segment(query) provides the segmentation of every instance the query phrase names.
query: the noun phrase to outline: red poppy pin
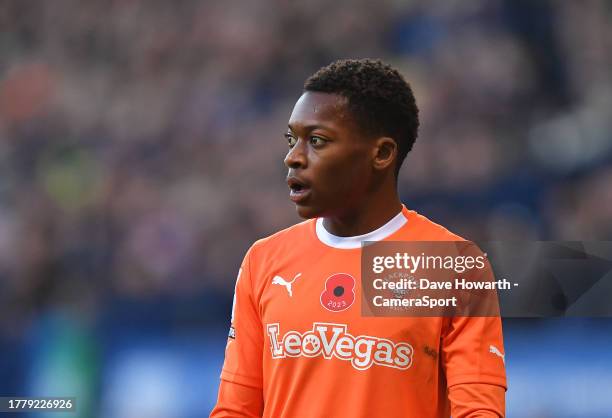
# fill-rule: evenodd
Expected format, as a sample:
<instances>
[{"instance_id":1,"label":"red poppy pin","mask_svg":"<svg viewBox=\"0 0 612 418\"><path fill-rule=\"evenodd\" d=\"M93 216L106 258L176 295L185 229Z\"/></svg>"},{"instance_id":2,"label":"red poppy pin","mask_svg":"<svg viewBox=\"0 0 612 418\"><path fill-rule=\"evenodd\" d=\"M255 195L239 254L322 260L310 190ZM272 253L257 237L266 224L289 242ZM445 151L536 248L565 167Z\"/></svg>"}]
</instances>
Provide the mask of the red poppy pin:
<instances>
[{"instance_id":1,"label":"red poppy pin","mask_svg":"<svg viewBox=\"0 0 612 418\"><path fill-rule=\"evenodd\" d=\"M320 300L323 307L334 312L339 312L348 309L353 303L355 299L355 279L350 275L346 273L337 273L332 275L326 280L324 289L320 296Z\"/></svg>"}]
</instances>

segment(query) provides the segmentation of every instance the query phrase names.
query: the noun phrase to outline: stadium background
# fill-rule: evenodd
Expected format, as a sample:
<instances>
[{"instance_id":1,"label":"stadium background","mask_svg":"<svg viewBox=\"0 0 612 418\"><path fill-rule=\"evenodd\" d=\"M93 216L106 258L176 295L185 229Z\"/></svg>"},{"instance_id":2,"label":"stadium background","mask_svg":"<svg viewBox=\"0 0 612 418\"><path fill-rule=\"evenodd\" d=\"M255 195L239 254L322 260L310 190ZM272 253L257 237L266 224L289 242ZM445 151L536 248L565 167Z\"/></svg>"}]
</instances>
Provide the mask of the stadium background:
<instances>
[{"instance_id":1,"label":"stadium background","mask_svg":"<svg viewBox=\"0 0 612 418\"><path fill-rule=\"evenodd\" d=\"M0 0L0 395L77 395L81 417L199 417L207 415L215 400L236 271L244 252L253 241L299 220L287 196L282 159L287 148L282 134L305 77L337 57L381 57L397 66L412 84L421 110L422 128L416 146L405 162L400 184L403 202L470 239L612 240L612 8L609 1L433 1L271 1L234 3L222 1L22 1ZM608 319L505 320L508 381L508 417L612 417L612 321Z\"/></svg>"}]
</instances>

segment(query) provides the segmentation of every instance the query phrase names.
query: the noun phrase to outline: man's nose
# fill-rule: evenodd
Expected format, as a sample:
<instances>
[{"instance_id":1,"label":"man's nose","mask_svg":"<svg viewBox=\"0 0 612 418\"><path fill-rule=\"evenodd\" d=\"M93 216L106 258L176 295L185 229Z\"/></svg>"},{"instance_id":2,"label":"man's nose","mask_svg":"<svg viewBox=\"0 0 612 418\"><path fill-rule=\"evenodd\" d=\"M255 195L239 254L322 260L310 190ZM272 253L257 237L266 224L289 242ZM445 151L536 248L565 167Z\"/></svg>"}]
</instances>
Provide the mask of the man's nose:
<instances>
[{"instance_id":1,"label":"man's nose","mask_svg":"<svg viewBox=\"0 0 612 418\"><path fill-rule=\"evenodd\" d=\"M288 152L284 160L285 165L289 168L305 168L307 165L307 156L304 141L298 139L296 143Z\"/></svg>"}]
</instances>

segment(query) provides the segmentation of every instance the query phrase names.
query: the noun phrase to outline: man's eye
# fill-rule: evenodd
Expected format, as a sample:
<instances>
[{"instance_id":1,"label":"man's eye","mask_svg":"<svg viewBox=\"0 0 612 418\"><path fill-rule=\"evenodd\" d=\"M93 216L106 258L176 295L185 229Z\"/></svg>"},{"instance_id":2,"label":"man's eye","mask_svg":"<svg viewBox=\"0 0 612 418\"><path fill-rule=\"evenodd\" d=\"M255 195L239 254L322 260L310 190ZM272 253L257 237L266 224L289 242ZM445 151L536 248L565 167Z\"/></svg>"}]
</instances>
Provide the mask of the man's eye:
<instances>
[{"instance_id":1,"label":"man's eye","mask_svg":"<svg viewBox=\"0 0 612 418\"><path fill-rule=\"evenodd\" d=\"M287 140L290 148L294 146L297 142L297 138L296 138L292 135L286 132L285 137Z\"/></svg>"},{"instance_id":2,"label":"man's eye","mask_svg":"<svg viewBox=\"0 0 612 418\"><path fill-rule=\"evenodd\" d=\"M313 136L310 138L310 143L314 146L320 146L324 145L327 141L321 137Z\"/></svg>"}]
</instances>

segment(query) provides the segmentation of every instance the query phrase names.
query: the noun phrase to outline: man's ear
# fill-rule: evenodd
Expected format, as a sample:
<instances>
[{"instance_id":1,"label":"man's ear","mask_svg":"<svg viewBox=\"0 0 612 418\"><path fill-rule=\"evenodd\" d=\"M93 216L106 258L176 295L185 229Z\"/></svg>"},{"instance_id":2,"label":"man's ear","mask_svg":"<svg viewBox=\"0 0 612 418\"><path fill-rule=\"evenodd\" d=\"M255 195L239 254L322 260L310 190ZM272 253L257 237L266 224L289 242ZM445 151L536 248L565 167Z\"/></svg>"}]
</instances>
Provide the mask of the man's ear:
<instances>
[{"instance_id":1,"label":"man's ear","mask_svg":"<svg viewBox=\"0 0 612 418\"><path fill-rule=\"evenodd\" d=\"M384 170L393 165L398 153L398 147L396 142L392 138L388 137L380 137L375 140L375 146L373 151L374 155L373 160L373 167L377 170Z\"/></svg>"}]
</instances>

